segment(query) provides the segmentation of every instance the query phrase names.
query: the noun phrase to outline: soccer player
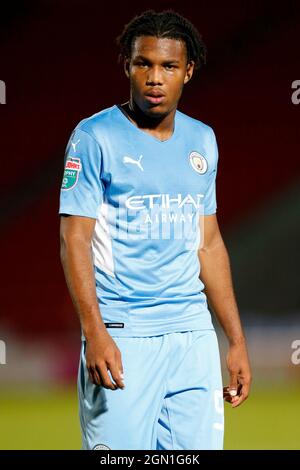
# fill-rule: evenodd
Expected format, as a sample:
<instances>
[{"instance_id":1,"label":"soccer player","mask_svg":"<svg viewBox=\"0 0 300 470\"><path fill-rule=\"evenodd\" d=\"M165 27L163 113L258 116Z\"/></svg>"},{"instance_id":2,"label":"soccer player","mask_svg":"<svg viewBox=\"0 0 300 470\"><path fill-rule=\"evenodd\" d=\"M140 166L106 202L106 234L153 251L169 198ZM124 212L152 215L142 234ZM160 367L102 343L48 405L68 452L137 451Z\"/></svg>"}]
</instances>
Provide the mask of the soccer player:
<instances>
[{"instance_id":1,"label":"soccer player","mask_svg":"<svg viewBox=\"0 0 300 470\"><path fill-rule=\"evenodd\" d=\"M130 20L117 40L124 71L130 82L130 99L122 104L116 104L80 121L73 131L66 149L64 173L60 195L61 234L61 257L67 284L81 323L81 350L78 373L78 396L83 449L222 449L224 429L224 399L237 407L248 397L251 376L246 343L233 290L228 256L218 225L216 214L216 179L218 154L216 138L212 127L176 109L184 87L205 60L205 47L197 30L191 22L173 10L158 12L148 10ZM230 385L223 388L218 343L207 300L211 305L229 341L227 364L230 376Z\"/></svg>"}]
</instances>

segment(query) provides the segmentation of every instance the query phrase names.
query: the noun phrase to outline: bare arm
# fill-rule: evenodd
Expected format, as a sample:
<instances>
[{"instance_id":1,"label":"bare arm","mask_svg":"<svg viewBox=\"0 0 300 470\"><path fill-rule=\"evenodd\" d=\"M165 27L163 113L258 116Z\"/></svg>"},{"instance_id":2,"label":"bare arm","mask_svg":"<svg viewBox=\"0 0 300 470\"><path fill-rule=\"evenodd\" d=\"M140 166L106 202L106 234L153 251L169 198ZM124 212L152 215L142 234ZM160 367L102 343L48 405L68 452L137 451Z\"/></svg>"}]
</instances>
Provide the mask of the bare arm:
<instances>
[{"instance_id":1,"label":"bare arm","mask_svg":"<svg viewBox=\"0 0 300 470\"><path fill-rule=\"evenodd\" d=\"M79 317L83 333L87 341L86 357L87 367L89 371L90 380L97 385L102 385L108 388L114 389L118 388L112 383L108 373L108 368L112 376L118 387L124 388L120 373L123 373L121 354L114 341L107 331L106 327L102 319L97 300L91 249L91 240L95 225L95 219L91 218L71 215L69 216L61 216L60 223L60 242L61 250L60 255L68 288L75 308Z\"/></svg>"},{"instance_id":2,"label":"bare arm","mask_svg":"<svg viewBox=\"0 0 300 470\"><path fill-rule=\"evenodd\" d=\"M241 403L248 397L251 380L251 373L245 337L242 327L233 289L229 257L219 229L216 214L204 216L203 230L204 236L203 242L198 252L199 259L201 266L200 277L205 287L204 291L212 308L228 339L229 343L229 351L227 355L227 366L230 374L231 380L229 387L224 387L224 398L228 401L232 402L234 407L238 406ZM231 397L230 391L236 392L237 396Z\"/></svg>"}]
</instances>

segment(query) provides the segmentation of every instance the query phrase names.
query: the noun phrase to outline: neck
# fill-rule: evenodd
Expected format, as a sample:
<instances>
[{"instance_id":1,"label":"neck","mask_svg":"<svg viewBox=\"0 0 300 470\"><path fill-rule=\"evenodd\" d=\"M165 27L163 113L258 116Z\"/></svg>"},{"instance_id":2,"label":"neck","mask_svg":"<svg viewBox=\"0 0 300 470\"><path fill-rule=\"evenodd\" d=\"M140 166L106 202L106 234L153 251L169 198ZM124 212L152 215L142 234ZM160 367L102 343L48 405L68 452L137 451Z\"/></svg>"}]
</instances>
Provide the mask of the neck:
<instances>
[{"instance_id":1,"label":"neck","mask_svg":"<svg viewBox=\"0 0 300 470\"><path fill-rule=\"evenodd\" d=\"M176 108L166 115L150 116L144 113L137 105L131 97L130 100L123 104L121 106L128 116L129 119L138 127L145 130L149 130L154 135L165 138L164 137L168 138L172 135L174 127L174 119Z\"/></svg>"}]
</instances>

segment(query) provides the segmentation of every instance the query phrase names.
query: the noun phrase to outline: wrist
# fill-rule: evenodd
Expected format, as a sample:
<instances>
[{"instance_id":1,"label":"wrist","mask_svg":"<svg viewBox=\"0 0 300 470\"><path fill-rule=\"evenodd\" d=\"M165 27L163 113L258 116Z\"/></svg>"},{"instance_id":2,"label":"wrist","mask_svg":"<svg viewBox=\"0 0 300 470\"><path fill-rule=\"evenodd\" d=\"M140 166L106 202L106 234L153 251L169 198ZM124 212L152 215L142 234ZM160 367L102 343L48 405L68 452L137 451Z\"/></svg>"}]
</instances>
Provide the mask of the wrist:
<instances>
[{"instance_id":1,"label":"wrist","mask_svg":"<svg viewBox=\"0 0 300 470\"><path fill-rule=\"evenodd\" d=\"M244 335L242 334L237 336L231 337L228 338L229 344L230 346L234 346L245 345L246 343L246 339Z\"/></svg>"},{"instance_id":2,"label":"wrist","mask_svg":"<svg viewBox=\"0 0 300 470\"><path fill-rule=\"evenodd\" d=\"M84 337L88 340L92 339L100 333L98 332L107 332L107 330L105 325L102 321L98 321L94 323L90 323L87 325L82 325L82 330Z\"/></svg>"}]
</instances>

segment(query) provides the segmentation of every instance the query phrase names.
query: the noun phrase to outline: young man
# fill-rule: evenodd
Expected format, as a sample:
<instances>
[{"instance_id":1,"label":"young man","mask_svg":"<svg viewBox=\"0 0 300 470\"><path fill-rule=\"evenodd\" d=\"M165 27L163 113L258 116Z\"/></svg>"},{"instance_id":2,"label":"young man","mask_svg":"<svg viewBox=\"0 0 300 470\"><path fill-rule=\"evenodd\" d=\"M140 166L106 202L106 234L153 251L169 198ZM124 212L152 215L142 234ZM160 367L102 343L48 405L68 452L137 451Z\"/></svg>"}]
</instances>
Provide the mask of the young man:
<instances>
[{"instance_id":1,"label":"young man","mask_svg":"<svg viewBox=\"0 0 300 470\"><path fill-rule=\"evenodd\" d=\"M247 398L251 380L246 344L233 291L228 255L220 233L216 216L216 196L215 185L218 155L216 139L211 127L177 110L177 106L184 86L205 59L205 48L198 32L188 20L170 9L160 13L148 10L127 24L118 39L125 72L130 81L130 98L128 102L111 106L81 121L72 133L66 152L65 169L60 196L61 232L61 258L69 290L81 322L82 344L78 375L78 392L83 449L223 449L223 398L236 407ZM231 379L229 387L223 389L218 344L207 303L207 297L229 340L227 363Z\"/></svg>"}]
</instances>

